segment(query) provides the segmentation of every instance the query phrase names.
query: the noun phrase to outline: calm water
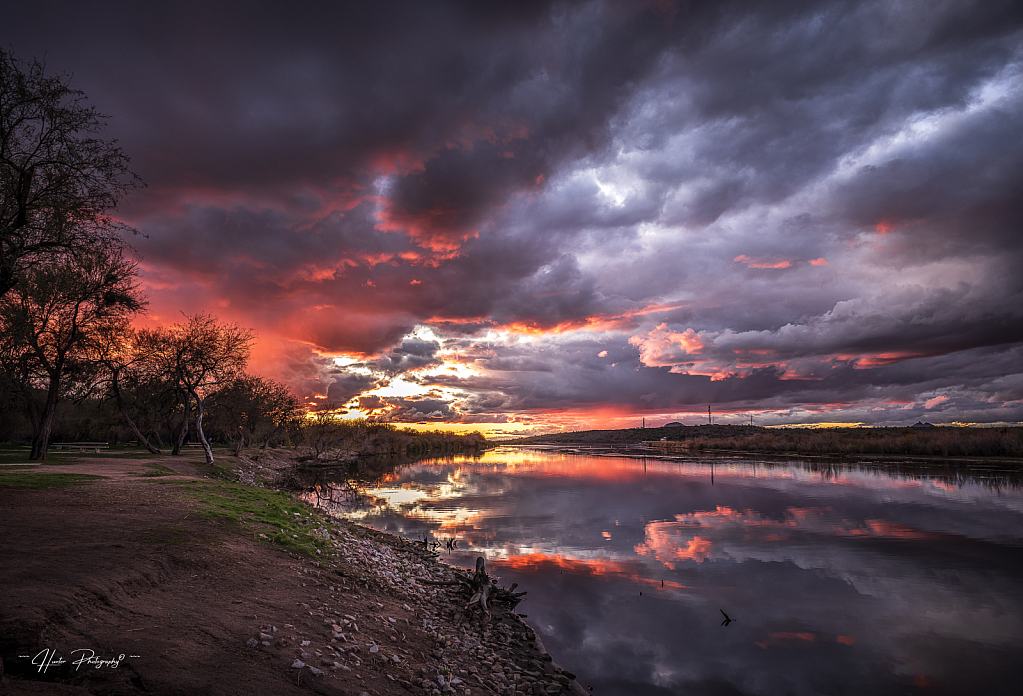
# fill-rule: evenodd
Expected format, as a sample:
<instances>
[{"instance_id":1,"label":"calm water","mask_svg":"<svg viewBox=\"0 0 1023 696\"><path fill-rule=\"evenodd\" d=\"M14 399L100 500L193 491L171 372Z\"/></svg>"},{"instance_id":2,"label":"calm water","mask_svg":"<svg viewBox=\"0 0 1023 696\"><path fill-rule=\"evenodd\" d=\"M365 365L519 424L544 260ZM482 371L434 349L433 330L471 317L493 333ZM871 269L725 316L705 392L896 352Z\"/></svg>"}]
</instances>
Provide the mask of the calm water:
<instances>
[{"instance_id":1,"label":"calm water","mask_svg":"<svg viewBox=\"0 0 1023 696\"><path fill-rule=\"evenodd\" d=\"M693 694L1023 694L1023 492L1018 482L994 470L972 476L885 472L850 466L815 471L805 462L768 463L736 459L671 461L568 455L499 448L476 460L443 460L410 465L366 488L348 514L362 524L412 537L457 538L466 555L443 554L447 562L469 566L480 553L505 584L516 582L529 593L519 608L558 662L598 695ZM724 626L722 610L735 621Z\"/></svg>"}]
</instances>

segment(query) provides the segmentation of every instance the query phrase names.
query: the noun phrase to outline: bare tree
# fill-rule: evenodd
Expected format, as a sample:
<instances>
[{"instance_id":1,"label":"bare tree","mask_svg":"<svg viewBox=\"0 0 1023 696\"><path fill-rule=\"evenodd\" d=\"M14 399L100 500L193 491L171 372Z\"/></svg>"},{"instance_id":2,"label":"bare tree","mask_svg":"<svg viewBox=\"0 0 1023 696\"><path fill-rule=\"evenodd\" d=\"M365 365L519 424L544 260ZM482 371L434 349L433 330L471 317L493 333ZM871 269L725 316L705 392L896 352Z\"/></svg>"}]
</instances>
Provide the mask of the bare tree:
<instances>
[{"instance_id":1,"label":"bare tree","mask_svg":"<svg viewBox=\"0 0 1023 696\"><path fill-rule=\"evenodd\" d=\"M262 440L264 454L270 442L284 430L299 423L302 416L301 404L287 386L264 377L241 375L213 395L213 406L210 410L212 424L229 437L237 437L236 455L241 453L247 438L253 441Z\"/></svg>"},{"instance_id":2,"label":"bare tree","mask_svg":"<svg viewBox=\"0 0 1023 696\"><path fill-rule=\"evenodd\" d=\"M93 248L97 242L117 242L120 230L130 229L110 217L120 199L142 183L128 168L128 159L114 142L94 137L104 127L106 117L87 104L85 94L70 87L67 75L46 76L44 64L35 60L25 63L0 48L0 298L13 288L28 268L54 253L75 254L84 248Z\"/></svg>"},{"instance_id":3,"label":"bare tree","mask_svg":"<svg viewBox=\"0 0 1023 696\"><path fill-rule=\"evenodd\" d=\"M30 459L45 460L56 404L76 388L88 393L94 381L90 368L95 367L91 357L101 336L127 330L131 317L145 309L147 303L139 288L137 259L127 256L123 244L77 251L76 255L60 254L28 269L14 290L0 298L0 355L5 373L22 391L34 433ZM39 405L36 395L40 391L44 393L43 404Z\"/></svg>"},{"instance_id":4,"label":"bare tree","mask_svg":"<svg viewBox=\"0 0 1023 696\"><path fill-rule=\"evenodd\" d=\"M191 406L195 406L195 427L209 464L214 462L212 449L203 431L203 417L208 397L242 374L249 358L254 337L253 330L240 328L237 324L223 324L215 317L203 313L191 316L186 315L186 321L167 328L140 330L140 340L149 345L164 374L171 377L184 394L185 422L183 426L187 425Z\"/></svg>"},{"instance_id":5,"label":"bare tree","mask_svg":"<svg viewBox=\"0 0 1023 696\"><path fill-rule=\"evenodd\" d=\"M155 354L151 342L140 340L138 332L131 328L124 329L114 326L99 332L93 348L95 362L103 367L102 379L109 399L113 400L122 416L132 430L140 444L153 454L163 454L149 440L131 415L126 390L134 394L144 391L150 386L160 382Z\"/></svg>"}]
</instances>

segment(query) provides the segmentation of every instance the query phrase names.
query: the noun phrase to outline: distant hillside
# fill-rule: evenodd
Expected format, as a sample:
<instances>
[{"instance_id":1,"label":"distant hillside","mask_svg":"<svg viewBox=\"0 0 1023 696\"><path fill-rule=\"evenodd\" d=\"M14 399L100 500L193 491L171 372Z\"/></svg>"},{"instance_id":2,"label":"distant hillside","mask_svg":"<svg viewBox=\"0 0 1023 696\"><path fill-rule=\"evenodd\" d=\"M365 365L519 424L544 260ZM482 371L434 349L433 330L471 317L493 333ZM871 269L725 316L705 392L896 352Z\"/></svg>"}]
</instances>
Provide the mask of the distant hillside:
<instances>
[{"instance_id":1,"label":"distant hillside","mask_svg":"<svg viewBox=\"0 0 1023 696\"><path fill-rule=\"evenodd\" d=\"M700 437L715 438L725 438L750 435L771 430L762 427L734 425L700 425L698 426L685 426L650 428L638 428L615 430L593 430L526 437L502 442L501 444L637 444L644 441L666 439L672 441L681 441Z\"/></svg>"},{"instance_id":2,"label":"distant hillside","mask_svg":"<svg viewBox=\"0 0 1023 696\"><path fill-rule=\"evenodd\" d=\"M704 425L663 428L639 428L620 430L596 430L521 438L503 443L512 445L535 444L623 445L664 440L684 443L683 447L671 447L672 451L726 450L765 453L910 455L940 457L1023 457L1023 428L900 427L882 428L770 428L729 425Z\"/></svg>"}]
</instances>

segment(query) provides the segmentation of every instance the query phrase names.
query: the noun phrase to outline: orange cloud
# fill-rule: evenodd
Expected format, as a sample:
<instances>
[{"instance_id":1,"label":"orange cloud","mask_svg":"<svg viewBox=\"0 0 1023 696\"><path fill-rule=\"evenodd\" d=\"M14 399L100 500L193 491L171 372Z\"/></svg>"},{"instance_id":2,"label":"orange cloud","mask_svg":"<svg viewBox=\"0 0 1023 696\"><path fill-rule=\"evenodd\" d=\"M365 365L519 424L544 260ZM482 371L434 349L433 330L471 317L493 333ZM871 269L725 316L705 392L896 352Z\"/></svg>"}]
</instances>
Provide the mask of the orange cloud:
<instances>
[{"instance_id":1,"label":"orange cloud","mask_svg":"<svg viewBox=\"0 0 1023 696\"><path fill-rule=\"evenodd\" d=\"M539 553L533 553L509 557L501 561L501 565L507 566L519 572L539 572L542 566L545 573L552 567L566 573L606 578L622 578L657 589L672 590L688 589L686 585L667 580L663 581L642 577L639 572L643 570L643 565L635 561L621 561L610 559L579 559L567 557L563 555L551 555Z\"/></svg>"},{"instance_id":2,"label":"orange cloud","mask_svg":"<svg viewBox=\"0 0 1023 696\"><path fill-rule=\"evenodd\" d=\"M648 366L671 366L684 361L688 356L699 354L706 346L700 334L689 328L682 332L671 331L664 322L643 336L639 335L630 338L629 343L639 348L642 362ZM681 352L673 347L677 345Z\"/></svg>"}]
</instances>

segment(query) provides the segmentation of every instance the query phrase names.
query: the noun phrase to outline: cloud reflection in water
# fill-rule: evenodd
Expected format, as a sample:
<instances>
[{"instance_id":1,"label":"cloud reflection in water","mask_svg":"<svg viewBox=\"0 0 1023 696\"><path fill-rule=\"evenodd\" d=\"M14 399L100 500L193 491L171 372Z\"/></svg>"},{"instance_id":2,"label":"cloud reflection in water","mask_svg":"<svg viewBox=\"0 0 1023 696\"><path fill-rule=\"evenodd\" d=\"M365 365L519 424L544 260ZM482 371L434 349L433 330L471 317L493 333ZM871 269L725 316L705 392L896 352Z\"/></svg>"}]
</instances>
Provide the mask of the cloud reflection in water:
<instances>
[{"instance_id":1,"label":"cloud reflection in water","mask_svg":"<svg viewBox=\"0 0 1023 696\"><path fill-rule=\"evenodd\" d=\"M426 531L440 540L456 536L467 555L444 558L469 566L476 554L485 554L505 583L517 582L530 593L521 607L558 661L601 694L894 694L926 689L928 693L1008 693L1023 675L1023 492L1017 487L1000 487L978 481L893 475L854 467L818 472L799 462L768 465L747 460L717 460L712 485L709 461L676 462L555 454L501 449L474 461L449 460L407 466L365 492L370 505L354 514L362 523L416 538ZM722 627L721 609L736 621Z\"/></svg>"}]
</instances>

